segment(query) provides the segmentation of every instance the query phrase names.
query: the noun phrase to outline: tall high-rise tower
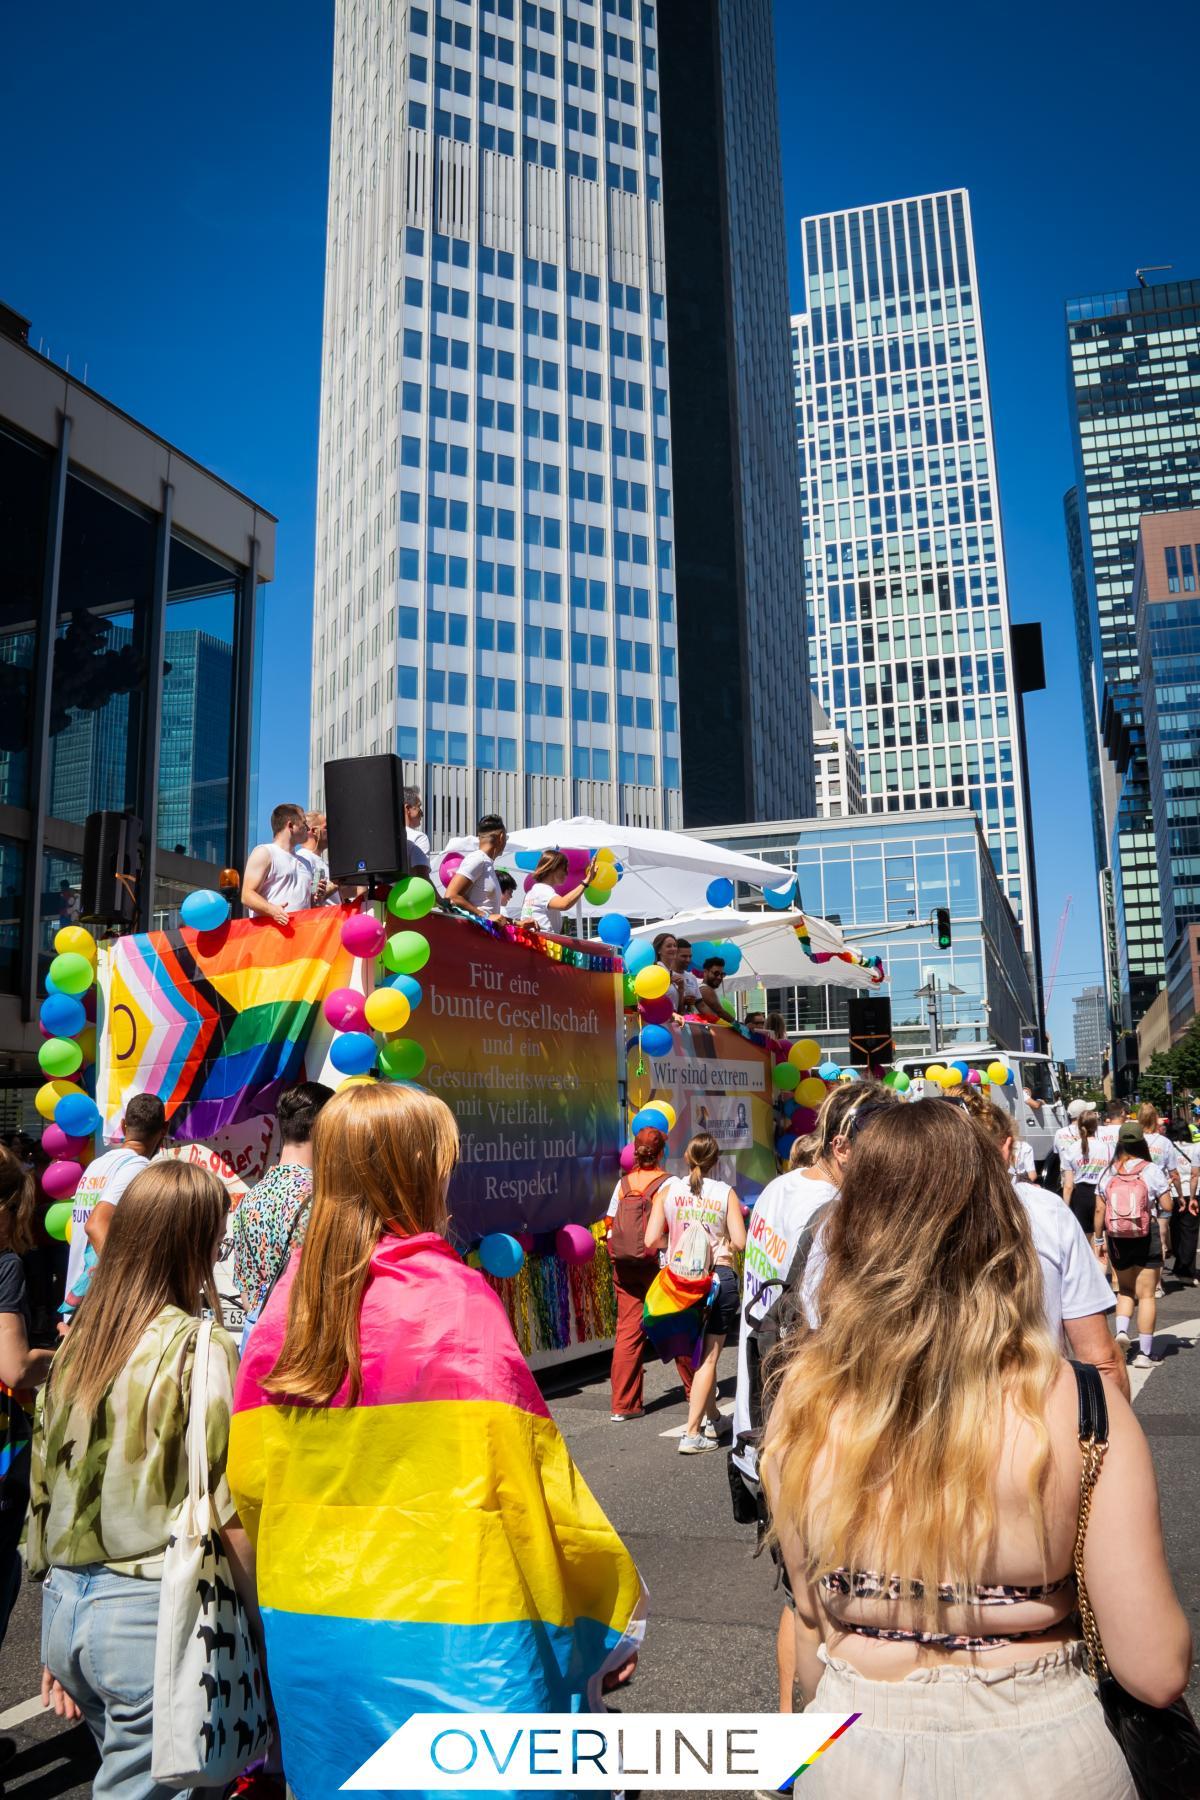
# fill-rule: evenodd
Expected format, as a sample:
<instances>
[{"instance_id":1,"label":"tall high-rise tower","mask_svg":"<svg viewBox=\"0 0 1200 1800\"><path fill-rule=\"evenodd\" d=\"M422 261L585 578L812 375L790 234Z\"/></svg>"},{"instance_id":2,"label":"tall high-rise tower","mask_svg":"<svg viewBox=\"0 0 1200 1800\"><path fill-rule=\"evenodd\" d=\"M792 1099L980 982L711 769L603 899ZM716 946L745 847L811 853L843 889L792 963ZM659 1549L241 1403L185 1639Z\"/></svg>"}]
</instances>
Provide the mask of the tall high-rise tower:
<instances>
[{"instance_id":1,"label":"tall high-rise tower","mask_svg":"<svg viewBox=\"0 0 1200 1800\"><path fill-rule=\"evenodd\" d=\"M322 380L314 638L312 788L327 757L396 749L425 793L431 829L440 838L471 828L480 810L528 824L579 811L652 825L680 824L680 748L658 52L655 6L624 0L557 0L545 5L498 0L340 0L337 6Z\"/></svg>"},{"instance_id":2,"label":"tall high-rise tower","mask_svg":"<svg viewBox=\"0 0 1200 1800\"><path fill-rule=\"evenodd\" d=\"M796 427L801 451L813 684L833 724L847 729L863 760L865 809L882 813L968 805L978 813L999 878L1036 960L1037 926L1022 757L1021 699L1014 667L986 368L968 195L956 190L805 219L803 225L806 312L793 319Z\"/></svg>"}]
</instances>

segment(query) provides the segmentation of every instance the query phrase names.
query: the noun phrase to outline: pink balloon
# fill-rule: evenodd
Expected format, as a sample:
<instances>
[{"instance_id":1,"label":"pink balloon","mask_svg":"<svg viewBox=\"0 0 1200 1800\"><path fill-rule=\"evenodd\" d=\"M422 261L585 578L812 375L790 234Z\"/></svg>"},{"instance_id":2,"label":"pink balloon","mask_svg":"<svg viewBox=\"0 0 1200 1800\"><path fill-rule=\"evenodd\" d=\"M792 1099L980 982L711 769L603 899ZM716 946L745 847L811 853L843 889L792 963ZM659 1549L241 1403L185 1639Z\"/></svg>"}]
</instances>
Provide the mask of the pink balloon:
<instances>
[{"instance_id":1,"label":"pink balloon","mask_svg":"<svg viewBox=\"0 0 1200 1800\"><path fill-rule=\"evenodd\" d=\"M674 1002L670 993L654 999L639 1001L639 1012L645 1023L658 1024L668 1024L674 1016Z\"/></svg>"},{"instance_id":2,"label":"pink balloon","mask_svg":"<svg viewBox=\"0 0 1200 1800\"><path fill-rule=\"evenodd\" d=\"M50 1032L45 1025L39 1019L38 1024L38 1028L41 1035L45 1040L57 1034Z\"/></svg>"},{"instance_id":3,"label":"pink balloon","mask_svg":"<svg viewBox=\"0 0 1200 1800\"><path fill-rule=\"evenodd\" d=\"M535 884L534 874L530 873L525 876L522 886L524 892L528 893Z\"/></svg>"},{"instance_id":4,"label":"pink balloon","mask_svg":"<svg viewBox=\"0 0 1200 1800\"><path fill-rule=\"evenodd\" d=\"M369 1031L364 1010L364 996L356 991L348 988L340 988L328 994L323 1005L325 1019L333 1029L340 1031Z\"/></svg>"},{"instance_id":5,"label":"pink balloon","mask_svg":"<svg viewBox=\"0 0 1200 1800\"><path fill-rule=\"evenodd\" d=\"M60 1160L51 1163L44 1172L42 1179L43 1190L55 1200L64 1200L74 1195L82 1177L83 1169L78 1162L71 1160Z\"/></svg>"},{"instance_id":6,"label":"pink balloon","mask_svg":"<svg viewBox=\"0 0 1200 1800\"><path fill-rule=\"evenodd\" d=\"M94 985L81 997L85 1012L85 1016L88 1022L95 1023L97 1016L97 1010L96 989Z\"/></svg>"},{"instance_id":7,"label":"pink balloon","mask_svg":"<svg viewBox=\"0 0 1200 1800\"><path fill-rule=\"evenodd\" d=\"M456 852L448 852L442 857L439 867L438 873L443 888L447 888L462 862L463 858L461 854Z\"/></svg>"},{"instance_id":8,"label":"pink balloon","mask_svg":"<svg viewBox=\"0 0 1200 1800\"><path fill-rule=\"evenodd\" d=\"M636 1160L634 1147L632 1143L628 1143L621 1149L619 1160L620 1166L623 1172L628 1173L635 1167Z\"/></svg>"},{"instance_id":9,"label":"pink balloon","mask_svg":"<svg viewBox=\"0 0 1200 1800\"><path fill-rule=\"evenodd\" d=\"M591 1260L595 1253L596 1243L591 1231L585 1226L573 1222L560 1227L556 1235L556 1250L561 1260L567 1264L583 1264Z\"/></svg>"},{"instance_id":10,"label":"pink balloon","mask_svg":"<svg viewBox=\"0 0 1200 1800\"><path fill-rule=\"evenodd\" d=\"M971 1068L968 1073L967 1080L969 1085L981 1085L982 1081L981 1071Z\"/></svg>"},{"instance_id":11,"label":"pink balloon","mask_svg":"<svg viewBox=\"0 0 1200 1800\"><path fill-rule=\"evenodd\" d=\"M804 1135L812 1131L816 1124L817 1118L816 1110L798 1105L790 1120L790 1128L794 1135Z\"/></svg>"},{"instance_id":12,"label":"pink balloon","mask_svg":"<svg viewBox=\"0 0 1200 1800\"><path fill-rule=\"evenodd\" d=\"M41 1145L44 1152L51 1159L65 1159L78 1161L91 1145L91 1140L67 1136L58 1125L51 1123L45 1127L42 1134Z\"/></svg>"},{"instance_id":13,"label":"pink balloon","mask_svg":"<svg viewBox=\"0 0 1200 1800\"><path fill-rule=\"evenodd\" d=\"M535 1243L534 1235L528 1231L516 1234L518 1242L526 1255L532 1254Z\"/></svg>"},{"instance_id":14,"label":"pink balloon","mask_svg":"<svg viewBox=\"0 0 1200 1800\"><path fill-rule=\"evenodd\" d=\"M364 912L352 916L344 922L341 932L341 940L344 948L356 957L371 958L378 956L386 941L387 934L384 925L371 914Z\"/></svg>"}]
</instances>

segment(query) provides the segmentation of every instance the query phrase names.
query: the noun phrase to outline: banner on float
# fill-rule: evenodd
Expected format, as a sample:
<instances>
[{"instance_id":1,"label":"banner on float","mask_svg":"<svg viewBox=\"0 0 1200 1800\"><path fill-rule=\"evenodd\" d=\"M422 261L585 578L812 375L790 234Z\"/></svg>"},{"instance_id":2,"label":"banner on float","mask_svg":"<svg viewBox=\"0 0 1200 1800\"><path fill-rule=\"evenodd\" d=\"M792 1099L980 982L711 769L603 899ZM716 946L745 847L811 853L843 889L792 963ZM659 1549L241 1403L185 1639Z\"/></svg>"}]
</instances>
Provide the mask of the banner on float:
<instances>
[{"instance_id":1,"label":"banner on float","mask_svg":"<svg viewBox=\"0 0 1200 1800\"><path fill-rule=\"evenodd\" d=\"M729 1028L692 1021L672 1029L672 1050L668 1055L642 1058L636 1039L630 1050L630 1097L634 1111L657 1095L670 1101L677 1114L676 1128L671 1135L671 1164L680 1156L690 1137L707 1132L715 1138L722 1152L716 1175L734 1185L743 1201L751 1202L777 1172L774 1148L775 1130L770 1058L766 1050Z\"/></svg>"},{"instance_id":2,"label":"banner on float","mask_svg":"<svg viewBox=\"0 0 1200 1800\"><path fill-rule=\"evenodd\" d=\"M460 1126L461 1151L450 1195L452 1235L463 1244L495 1231L545 1233L569 1222L589 1223L603 1215L619 1172L622 1125L619 1101L620 977L562 963L463 921L432 914L420 924L431 945L431 958L419 975L424 994L404 1033L422 1045L427 1061L419 1081L449 1104Z\"/></svg>"}]
</instances>

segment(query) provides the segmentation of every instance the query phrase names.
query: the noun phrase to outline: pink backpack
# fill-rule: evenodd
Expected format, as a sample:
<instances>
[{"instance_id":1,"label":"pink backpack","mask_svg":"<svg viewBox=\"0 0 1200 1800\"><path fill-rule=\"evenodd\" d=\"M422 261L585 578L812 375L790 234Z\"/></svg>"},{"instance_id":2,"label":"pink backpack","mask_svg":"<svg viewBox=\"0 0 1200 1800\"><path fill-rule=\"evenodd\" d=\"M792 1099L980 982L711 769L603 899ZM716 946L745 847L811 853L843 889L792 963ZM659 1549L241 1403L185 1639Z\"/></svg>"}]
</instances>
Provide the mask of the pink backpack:
<instances>
[{"instance_id":1,"label":"pink backpack","mask_svg":"<svg viewBox=\"0 0 1200 1800\"><path fill-rule=\"evenodd\" d=\"M1105 1229L1113 1237L1134 1238L1150 1234L1151 1204L1148 1189L1142 1175L1147 1166L1144 1161L1129 1161L1119 1170L1114 1167L1109 1177L1105 1195Z\"/></svg>"}]
</instances>

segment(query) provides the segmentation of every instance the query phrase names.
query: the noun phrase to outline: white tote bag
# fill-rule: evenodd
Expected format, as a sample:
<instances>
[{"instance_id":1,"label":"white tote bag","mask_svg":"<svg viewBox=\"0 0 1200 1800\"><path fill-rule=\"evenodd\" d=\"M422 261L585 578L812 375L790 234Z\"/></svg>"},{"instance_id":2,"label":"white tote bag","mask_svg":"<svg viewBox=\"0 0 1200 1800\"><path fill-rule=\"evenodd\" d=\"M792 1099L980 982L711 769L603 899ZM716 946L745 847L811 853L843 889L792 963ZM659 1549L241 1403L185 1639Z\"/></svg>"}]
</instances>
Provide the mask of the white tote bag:
<instances>
[{"instance_id":1,"label":"white tote bag","mask_svg":"<svg viewBox=\"0 0 1200 1800\"><path fill-rule=\"evenodd\" d=\"M212 1326L207 1319L198 1327L187 1430L188 1493L175 1518L165 1554L156 1642L153 1724L152 1777L177 1787L223 1787L266 1747L267 1721L265 1687L258 1655L212 1513L206 1435Z\"/></svg>"}]
</instances>

